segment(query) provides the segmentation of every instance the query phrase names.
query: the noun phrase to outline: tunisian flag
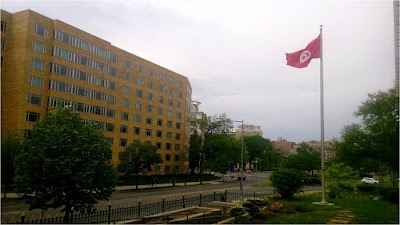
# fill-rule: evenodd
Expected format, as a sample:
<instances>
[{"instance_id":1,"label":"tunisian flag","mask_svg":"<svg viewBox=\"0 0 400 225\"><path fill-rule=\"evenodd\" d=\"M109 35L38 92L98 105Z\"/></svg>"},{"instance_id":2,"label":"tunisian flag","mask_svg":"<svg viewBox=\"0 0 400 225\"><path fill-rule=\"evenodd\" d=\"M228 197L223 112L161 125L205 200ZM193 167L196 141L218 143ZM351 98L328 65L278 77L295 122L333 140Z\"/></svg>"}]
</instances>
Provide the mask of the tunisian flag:
<instances>
[{"instance_id":1,"label":"tunisian flag","mask_svg":"<svg viewBox=\"0 0 400 225\"><path fill-rule=\"evenodd\" d=\"M303 49L299 51L291 53L286 53L286 55L287 65L292 66L298 68L302 68L307 67L311 60L311 59L316 58L320 58L320 34L318 37L311 42Z\"/></svg>"}]
</instances>

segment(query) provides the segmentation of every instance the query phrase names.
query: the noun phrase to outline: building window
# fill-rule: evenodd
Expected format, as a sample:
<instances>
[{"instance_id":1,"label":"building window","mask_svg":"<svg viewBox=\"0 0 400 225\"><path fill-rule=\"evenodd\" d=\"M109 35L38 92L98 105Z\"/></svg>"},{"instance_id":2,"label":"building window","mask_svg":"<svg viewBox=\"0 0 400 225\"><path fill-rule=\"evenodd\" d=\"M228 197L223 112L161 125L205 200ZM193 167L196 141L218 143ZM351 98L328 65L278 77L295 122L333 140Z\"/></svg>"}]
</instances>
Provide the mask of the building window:
<instances>
[{"instance_id":1,"label":"building window","mask_svg":"<svg viewBox=\"0 0 400 225\"><path fill-rule=\"evenodd\" d=\"M152 134L152 130L150 129L146 129L146 136L151 136Z\"/></svg>"},{"instance_id":2,"label":"building window","mask_svg":"<svg viewBox=\"0 0 400 225\"><path fill-rule=\"evenodd\" d=\"M46 53L46 48L45 44L42 43L37 41L33 41L33 51L34 51L44 54Z\"/></svg>"},{"instance_id":3,"label":"building window","mask_svg":"<svg viewBox=\"0 0 400 225\"><path fill-rule=\"evenodd\" d=\"M169 78L169 83L172 85L174 85L174 79L173 78Z\"/></svg>"},{"instance_id":4,"label":"building window","mask_svg":"<svg viewBox=\"0 0 400 225\"><path fill-rule=\"evenodd\" d=\"M172 110L168 110L167 112L167 116L170 117L174 116L173 115L173 114Z\"/></svg>"},{"instance_id":5,"label":"building window","mask_svg":"<svg viewBox=\"0 0 400 225\"><path fill-rule=\"evenodd\" d=\"M126 94L130 94L130 87L128 86L123 86L123 93Z\"/></svg>"},{"instance_id":6,"label":"building window","mask_svg":"<svg viewBox=\"0 0 400 225\"><path fill-rule=\"evenodd\" d=\"M154 166L154 172L159 172L161 168L160 166Z\"/></svg>"},{"instance_id":7,"label":"building window","mask_svg":"<svg viewBox=\"0 0 400 225\"><path fill-rule=\"evenodd\" d=\"M129 81L131 81L132 75L127 73L125 73L124 76L124 80Z\"/></svg>"},{"instance_id":8,"label":"building window","mask_svg":"<svg viewBox=\"0 0 400 225\"><path fill-rule=\"evenodd\" d=\"M161 96L159 96L159 98L158 102L162 104L164 103L164 98Z\"/></svg>"},{"instance_id":9,"label":"building window","mask_svg":"<svg viewBox=\"0 0 400 225\"><path fill-rule=\"evenodd\" d=\"M178 133L176 133L175 138L177 140L181 139L180 138L180 134Z\"/></svg>"},{"instance_id":10,"label":"building window","mask_svg":"<svg viewBox=\"0 0 400 225\"><path fill-rule=\"evenodd\" d=\"M146 124L152 124L152 118L146 118Z\"/></svg>"},{"instance_id":11,"label":"building window","mask_svg":"<svg viewBox=\"0 0 400 225\"><path fill-rule=\"evenodd\" d=\"M164 169L166 173L169 173L170 171L170 166L165 166L165 169Z\"/></svg>"},{"instance_id":12,"label":"building window","mask_svg":"<svg viewBox=\"0 0 400 225\"><path fill-rule=\"evenodd\" d=\"M182 118L182 114L179 112L177 112L176 115L178 119L181 119Z\"/></svg>"},{"instance_id":13,"label":"building window","mask_svg":"<svg viewBox=\"0 0 400 225\"><path fill-rule=\"evenodd\" d=\"M107 141L112 145L113 145L113 138L109 137L106 137Z\"/></svg>"},{"instance_id":14,"label":"building window","mask_svg":"<svg viewBox=\"0 0 400 225\"><path fill-rule=\"evenodd\" d=\"M127 145L127 139L120 139L120 147L126 147Z\"/></svg>"},{"instance_id":15,"label":"building window","mask_svg":"<svg viewBox=\"0 0 400 225\"><path fill-rule=\"evenodd\" d=\"M169 95L173 95L174 94L174 90L171 88L169 88Z\"/></svg>"},{"instance_id":16,"label":"building window","mask_svg":"<svg viewBox=\"0 0 400 225\"><path fill-rule=\"evenodd\" d=\"M137 70L137 72L142 73L144 73L144 67L143 66L138 64L136 68Z\"/></svg>"},{"instance_id":17,"label":"building window","mask_svg":"<svg viewBox=\"0 0 400 225\"><path fill-rule=\"evenodd\" d=\"M178 123L177 121L176 125L176 129L180 129L181 127L181 123Z\"/></svg>"},{"instance_id":18,"label":"building window","mask_svg":"<svg viewBox=\"0 0 400 225\"><path fill-rule=\"evenodd\" d=\"M161 149L162 147L162 143L160 142L156 142L157 149Z\"/></svg>"},{"instance_id":19,"label":"building window","mask_svg":"<svg viewBox=\"0 0 400 225\"><path fill-rule=\"evenodd\" d=\"M135 109L137 110L141 110L142 108L142 104L137 102L135 104Z\"/></svg>"},{"instance_id":20,"label":"building window","mask_svg":"<svg viewBox=\"0 0 400 225\"><path fill-rule=\"evenodd\" d=\"M44 26L39 24L35 24L34 31L37 34L41 36L42 36L46 37L47 35L47 28Z\"/></svg>"},{"instance_id":21,"label":"building window","mask_svg":"<svg viewBox=\"0 0 400 225\"><path fill-rule=\"evenodd\" d=\"M122 112L121 115L121 119L124 120L128 121L129 119L129 113L125 112Z\"/></svg>"},{"instance_id":22,"label":"building window","mask_svg":"<svg viewBox=\"0 0 400 225\"><path fill-rule=\"evenodd\" d=\"M154 98L154 94L152 93L148 93L148 98L149 100L153 100Z\"/></svg>"},{"instance_id":23,"label":"building window","mask_svg":"<svg viewBox=\"0 0 400 225\"><path fill-rule=\"evenodd\" d=\"M114 130L114 124L110 123L106 123L105 127L106 131L108 131L113 132Z\"/></svg>"},{"instance_id":24,"label":"building window","mask_svg":"<svg viewBox=\"0 0 400 225\"><path fill-rule=\"evenodd\" d=\"M183 87L183 82L182 81L178 81L178 87L181 88Z\"/></svg>"},{"instance_id":25,"label":"building window","mask_svg":"<svg viewBox=\"0 0 400 225\"><path fill-rule=\"evenodd\" d=\"M24 130L24 138L26 139L30 139L32 132L31 130Z\"/></svg>"},{"instance_id":26,"label":"building window","mask_svg":"<svg viewBox=\"0 0 400 225\"><path fill-rule=\"evenodd\" d=\"M115 62L113 63L118 63L118 56L111 54L110 61Z\"/></svg>"},{"instance_id":27,"label":"building window","mask_svg":"<svg viewBox=\"0 0 400 225\"><path fill-rule=\"evenodd\" d=\"M40 115L40 113L34 112L27 112L26 117L26 121L29 122L34 122L39 121Z\"/></svg>"},{"instance_id":28,"label":"building window","mask_svg":"<svg viewBox=\"0 0 400 225\"><path fill-rule=\"evenodd\" d=\"M156 136L160 138L162 138L162 131L157 130L156 132Z\"/></svg>"},{"instance_id":29,"label":"building window","mask_svg":"<svg viewBox=\"0 0 400 225\"><path fill-rule=\"evenodd\" d=\"M172 99L168 99L168 105L173 106L173 100Z\"/></svg>"},{"instance_id":30,"label":"building window","mask_svg":"<svg viewBox=\"0 0 400 225\"><path fill-rule=\"evenodd\" d=\"M167 132L166 135L166 137L170 139L171 137L172 139L172 133L171 132Z\"/></svg>"},{"instance_id":31,"label":"building window","mask_svg":"<svg viewBox=\"0 0 400 225\"><path fill-rule=\"evenodd\" d=\"M179 144L175 144L175 150L180 150L180 145Z\"/></svg>"},{"instance_id":32,"label":"building window","mask_svg":"<svg viewBox=\"0 0 400 225\"><path fill-rule=\"evenodd\" d=\"M141 122L141 116L139 115L134 115L134 122Z\"/></svg>"},{"instance_id":33,"label":"building window","mask_svg":"<svg viewBox=\"0 0 400 225\"><path fill-rule=\"evenodd\" d=\"M163 108L158 108L158 115L163 115Z\"/></svg>"},{"instance_id":34,"label":"building window","mask_svg":"<svg viewBox=\"0 0 400 225\"><path fill-rule=\"evenodd\" d=\"M149 81L148 86L151 90L152 89L154 88L154 82L153 81Z\"/></svg>"},{"instance_id":35,"label":"building window","mask_svg":"<svg viewBox=\"0 0 400 225\"><path fill-rule=\"evenodd\" d=\"M153 112L153 110L154 106L152 105L147 105L147 111L149 112Z\"/></svg>"},{"instance_id":36,"label":"building window","mask_svg":"<svg viewBox=\"0 0 400 225\"><path fill-rule=\"evenodd\" d=\"M159 91L162 92L166 91L165 90L165 87L162 85L159 86Z\"/></svg>"},{"instance_id":37,"label":"building window","mask_svg":"<svg viewBox=\"0 0 400 225\"><path fill-rule=\"evenodd\" d=\"M166 148L167 150L171 150L171 143L166 143Z\"/></svg>"},{"instance_id":38,"label":"building window","mask_svg":"<svg viewBox=\"0 0 400 225\"><path fill-rule=\"evenodd\" d=\"M172 128L172 121L167 121L167 126L168 128Z\"/></svg>"},{"instance_id":39,"label":"building window","mask_svg":"<svg viewBox=\"0 0 400 225\"><path fill-rule=\"evenodd\" d=\"M136 78L136 83L139 85L143 86L144 84L143 78L139 77Z\"/></svg>"},{"instance_id":40,"label":"building window","mask_svg":"<svg viewBox=\"0 0 400 225\"><path fill-rule=\"evenodd\" d=\"M7 22L3 21L1 21L1 32L6 32L7 26Z\"/></svg>"},{"instance_id":41,"label":"building window","mask_svg":"<svg viewBox=\"0 0 400 225\"><path fill-rule=\"evenodd\" d=\"M121 125L120 128L120 132L123 133L128 133L128 126L125 125Z\"/></svg>"},{"instance_id":42,"label":"building window","mask_svg":"<svg viewBox=\"0 0 400 225\"><path fill-rule=\"evenodd\" d=\"M128 99L123 99L122 101L122 105L125 107L129 107L130 103L130 100Z\"/></svg>"},{"instance_id":43,"label":"building window","mask_svg":"<svg viewBox=\"0 0 400 225\"><path fill-rule=\"evenodd\" d=\"M34 58L32 58L31 66L32 68L37 70L44 71L44 62L43 60L39 60Z\"/></svg>"},{"instance_id":44,"label":"building window","mask_svg":"<svg viewBox=\"0 0 400 225\"><path fill-rule=\"evenodd\" d=\"M160 81L165 81L165 77L164 74L160 73L159 75Z\"/></svg>"},{"instance_id":45,"label":"building window","mask_svg":"<svg viewBox=\"0 0 400 225\"><path fill-rule=\"evenodd\" d=\"M130 69L131 67L132 69L132 62L128 60L125 60L125 67Z\"/></svg>"},{"instance_id":46,"label":"building window","mask_svg":"<svg viewBox=\"0 0 400 225\"><path fill-rule=\"evenodd\" d=\"M136 92L136 96L142 98L143 92L142 90L137 89Z\"/></svg>"},{"instance_id":47,"label":"building window","mask_svg":"<svg viewBox=\"0 0 400 225\"><path fill-rule=\"evenodd\" d=\"M117 85L116 82L110 82L110 89L112 90L116 90L117 89Z\"/></svg>"},{"instance_id":48,"label":"building window","mask_svg":"<svg viewBox=\"0 0 400 225\"><path fill-rule=\"evenodd\" d=\"M163 120L161 119L157 119L157 125L162 126L163 122Z\"/></svg>"},{"instance_id":49,"label":"building window","mask_svg":"<svg viewBox=\"0 0 400 225\"><path fill-rule=\"evenodd\" d=\"M35 87L39 87L40 89L43 85L43 78L38 77L34 76L30 76L30 81L29 79L30 86Z\"/></svg>"},{"instance_id":50,"label":"building window","mask_svg":"<svg viewBox=\"0 0 400 225\"><path fill-rule=\"evenodd\" d=\"M40 105L41 103L41 96L39 95L29 93L28 98L28 103L36 105Z\"/></svg>"},{"instance_id":51,"label":"building window","mask_svg":"<svg viewBox=\"0 0 400 225\"><path fill-rule=\"evenodd\" d=\"M171 155L170 154L166 154L166 161L170 161L171 159Z\"/></svg>"},{"instance_id":52,"label":"building window","mask_svg":"<svg viewBox=\"0 0 400 225\"><path fill-rule=\"evenodd\" d=\"M179 155L175 155L174 157L175 161L179 161L179 157L180 159Z\"/></svg>"},{"instance_id":53,"label":"building window","mask_svg":"<svg viewBox=\"0 0 400 225\"><path fill-rule=\"evenodd\" d=\"M140 135L141 131L141 128L137 127L134 127L134 134L136 135Z\"/></svg>"},{"instance_id":54,"label":"building window","mask_svg":"<svg viewBox=\"0 0 400 225\"><path fill-rule=\"evenodd\" d=\"M150 77L154 77L155 75L155 71L150 69L149 71L149 75Z\"/></svg>"}]
</instances>

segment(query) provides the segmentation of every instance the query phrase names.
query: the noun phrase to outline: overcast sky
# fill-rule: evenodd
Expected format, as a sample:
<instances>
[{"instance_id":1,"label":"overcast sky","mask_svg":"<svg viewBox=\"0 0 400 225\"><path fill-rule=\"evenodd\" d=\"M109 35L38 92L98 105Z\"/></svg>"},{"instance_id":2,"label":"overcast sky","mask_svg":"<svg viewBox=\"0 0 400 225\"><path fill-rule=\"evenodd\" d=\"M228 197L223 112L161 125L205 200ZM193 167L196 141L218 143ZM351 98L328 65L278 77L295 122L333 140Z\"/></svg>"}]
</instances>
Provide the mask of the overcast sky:
<instances>
[{"instance_id":1,"label":"overcast sky","mask_svg":"<svg viewBox=\"0 0 400 225\"><path fill-rule=\"evenodd\" d=\"M393 1L306 0L127 0L81 1L7 1L1 0L1 8L12 13L28 9L33 10L50 18L62 21L112 43L113 45L187 77L193 88L192 100L200 101L202 111L209 115L225 113L233 120L244 120L245 124L260 125L263 131L263 136L272 140L282 137L292 141L320 140L320 59L313 59L307 68L297 69L286 65L285 53L295 52L302 49L320 34L320 25L323 25L324 90L325 118L325 141L339 136L343 127L359 120L352 115L369 94L392 87L394 80L394 50Z\"/></svg>"}]
</instances>

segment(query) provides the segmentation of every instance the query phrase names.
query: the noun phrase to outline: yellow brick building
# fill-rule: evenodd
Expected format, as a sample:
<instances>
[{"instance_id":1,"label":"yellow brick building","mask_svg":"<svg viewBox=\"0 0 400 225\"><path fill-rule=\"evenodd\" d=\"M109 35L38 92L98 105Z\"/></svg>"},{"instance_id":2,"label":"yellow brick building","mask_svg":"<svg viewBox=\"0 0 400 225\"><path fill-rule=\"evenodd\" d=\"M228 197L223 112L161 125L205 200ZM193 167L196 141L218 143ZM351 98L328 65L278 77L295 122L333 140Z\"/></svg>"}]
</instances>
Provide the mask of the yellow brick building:
<instances>
[{"instance_id":1,"label":"yellow brick building","mask_svg":"<svg viewBox=\"0 0 400 225\"><path fill-rule=\"evenodd\" d=\"M188 168L189 123L188 123L191 99L191 85L188 78L116 47L106 41L58 20L54 20L30 10L12 13L1 10L1 129L3 134L11 130L21 131L28 136L35 122L58 107L71 107L86 121L97 125L112 144L112 161L114 165L118 164L119 153L134 140L147 141L158 146L158 152L165 162L154 167L155 173L171 173L175 170L185 174Z\"/></svg>"}]
</instances>

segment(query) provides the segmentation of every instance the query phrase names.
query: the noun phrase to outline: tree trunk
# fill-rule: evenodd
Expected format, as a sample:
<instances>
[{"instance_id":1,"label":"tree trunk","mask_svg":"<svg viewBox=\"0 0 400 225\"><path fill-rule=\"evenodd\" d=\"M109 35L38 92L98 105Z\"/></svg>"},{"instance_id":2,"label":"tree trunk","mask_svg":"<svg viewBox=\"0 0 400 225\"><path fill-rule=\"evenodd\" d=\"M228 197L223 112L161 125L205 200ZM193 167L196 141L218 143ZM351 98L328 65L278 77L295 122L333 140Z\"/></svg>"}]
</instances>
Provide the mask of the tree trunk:
<instances>
[{"instance_id":1,"label":"tree trunk","mask_svg":"<svg viewBox=\"0 0 400 225\"><path fill-rule=\"evenodd\" d=\"M199 173L200 184L203 184L203 179L204 165L203 167L205 155L203 152L200 157L200 163L199 161L200 167L200 173L199 171L200 175Z\"/></svg>"}]
</instances>

